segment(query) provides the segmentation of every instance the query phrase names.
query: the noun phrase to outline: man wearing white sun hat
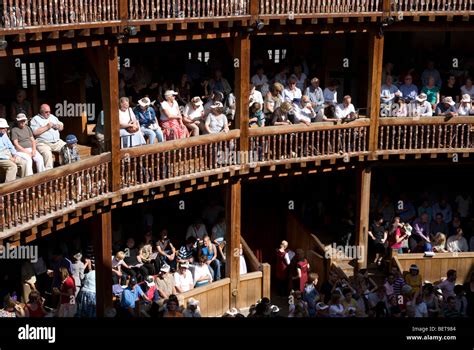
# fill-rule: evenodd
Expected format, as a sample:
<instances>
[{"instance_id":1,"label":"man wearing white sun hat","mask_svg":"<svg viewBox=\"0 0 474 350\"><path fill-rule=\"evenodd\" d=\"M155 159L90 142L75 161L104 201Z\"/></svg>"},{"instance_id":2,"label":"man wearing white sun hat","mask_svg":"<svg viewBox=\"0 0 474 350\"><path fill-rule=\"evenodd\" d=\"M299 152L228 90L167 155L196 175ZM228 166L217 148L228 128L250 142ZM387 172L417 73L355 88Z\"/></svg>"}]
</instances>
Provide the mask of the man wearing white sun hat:
<instances>
[{"instance_id":1,"label":"man wearing white sun hat","mask_svg":"<svg viewBox=\"0 0 474 350\"><path fill-rule=\"evenodd\" d=\"M26 172L26 161L23 159L17 156L17 152L10 140L7 133L9 126L6 120L0 117L0 169L5 172L5 182L7 182L15 180L17 173L20 167L20 177L24 177Z\"/></svg>"}]
</instances>

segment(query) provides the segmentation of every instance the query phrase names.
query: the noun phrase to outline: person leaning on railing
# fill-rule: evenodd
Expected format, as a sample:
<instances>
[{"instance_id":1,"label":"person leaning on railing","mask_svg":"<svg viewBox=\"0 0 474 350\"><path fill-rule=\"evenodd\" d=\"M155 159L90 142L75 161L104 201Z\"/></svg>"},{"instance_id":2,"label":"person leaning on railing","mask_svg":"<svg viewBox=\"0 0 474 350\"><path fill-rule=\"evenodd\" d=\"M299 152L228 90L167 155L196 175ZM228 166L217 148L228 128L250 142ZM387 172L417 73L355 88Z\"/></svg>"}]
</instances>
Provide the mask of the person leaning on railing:
<instances>
[{"instance_id":1,"label":"person leaning on railing","mask_svg":"<svg viewBox=\"0 0 474 350\"><path fill-rule=\"evenodd\" d=\"M469 94L464 94L463 93L462 98L457 111L459 116L468 116L474 113L473 108L472 110L471 98Z\"/></svg>"}]
</instances>

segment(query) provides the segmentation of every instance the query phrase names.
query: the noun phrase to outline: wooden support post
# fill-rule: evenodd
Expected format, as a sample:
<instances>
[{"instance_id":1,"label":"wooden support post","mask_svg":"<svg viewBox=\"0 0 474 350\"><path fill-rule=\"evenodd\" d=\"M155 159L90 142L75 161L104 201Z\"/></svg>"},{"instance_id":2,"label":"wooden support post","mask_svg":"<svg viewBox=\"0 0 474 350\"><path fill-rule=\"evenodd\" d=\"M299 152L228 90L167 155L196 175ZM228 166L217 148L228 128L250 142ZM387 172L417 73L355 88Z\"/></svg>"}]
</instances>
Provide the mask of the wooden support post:
<instances>
[{"instance_id":1,"label":"wooden support post","mask_svg":"<svg viewBox=\"0 0 474 350\"><path fill-rule=\"evenodd\" d=\"M235 117L235 128L240 128L240 149L241 155L248 159L249 145L249 139L248 135L249 125L249 95L250 73L250 40L248 34L243 34L243 37L237 34L234 38L234 57L235 79L236 112Z\"/></svg>"},{"instance_id":2,"label":"wooden support post","mask_svg":"<svg viewBox=\"0 0 474 350\"><path fill-rule=\"evenodd\" d=\"M111 264L112 246L112 216L110 211L109 211L97 216L96 217L95 250L96 278L97 317L104 317L107 309L112 307L112 268Z\"/></svg>"},{"instance_id":3,"label":"wooden support post","mask_svg":"<svg viewBox=\"0 0 474 350\"><path fill-rule=\"evenodd\" d=\"M362 250L357 249L356 251L362 251L364 256L358 262L358 267L359 269L367 267L368 232L369 228L370 193L371 187L371 167L362 167L357 169L357 190L358 194L357 199L357 225L356 240L355 245L362 248Z\"/></svg>"},{"instance_id":4,"label":"wooden support post","mask_svg":"<svg viewBox=\"0 0 474 350\"><path fill-rule=\"evenodd\" d=\"M369 152L370 152L369 160L376 160L375 152L377 149L378 143L378 139L380 108L380 95L382 74L383 62L383 57L384 37L379 35L376 30L369 31L369 78L368 83L369 91L367 104L368 108L368 115L370 120Z\"/></svg>"},{"instance_id":5,"label":"wooden support post","mask_svg":"<svg viewBox=\"0 0 474 350\"><path fill-rule=\"evenodd\" d=\"M262 276L262 298L264 297L271 298L271 287L270 283L271 279L271 268L270 264L266 263L262 263L264 264L261 264Z\"/></svg>"},{"instance_id":6,"label":"wooden support post","mask_svg":"<svg viewBox=\"0 0 474 350\"><path fill-rule=\"evenodd\" d=\"M235 182L231 182L227 187L226 196L226 240L227 244L226 249L226 275L231 279L230 292L230 307L237 307L238 305L240 277L240 247L241 225L241 183L239 179Z\"/></svg>"},{"instance_id":7,"label":"wooden support post","mask_svg":"<svg viewBox=\"0 0 474 350\"><path fill-rule=\"evenodd\" d=\"M110 190L114 192L119 190L121 185L120 166L120 127L118 115L119 113L118 103L119 105L118 86L118 50L116 45L110 46L103 46L99 48L99 66L104 117L105 146L107 150L111 152L110 177L111 182L110 186Z\"/></svg>"}]
</instances>

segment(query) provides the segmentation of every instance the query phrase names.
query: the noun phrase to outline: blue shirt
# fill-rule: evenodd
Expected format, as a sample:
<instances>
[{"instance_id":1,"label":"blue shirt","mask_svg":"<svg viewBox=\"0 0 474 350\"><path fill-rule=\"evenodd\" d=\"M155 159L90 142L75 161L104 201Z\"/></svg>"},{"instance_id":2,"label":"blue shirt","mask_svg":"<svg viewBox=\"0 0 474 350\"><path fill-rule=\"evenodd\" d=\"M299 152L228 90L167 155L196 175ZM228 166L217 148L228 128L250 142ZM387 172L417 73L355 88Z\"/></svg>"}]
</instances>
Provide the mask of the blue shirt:
<instances>
[{"instance_id":1,"label":"blue shirt","mask_svg":"<svg viewBox=\"0 0 474 350\"><path fill-rule=\"evenodd\" d=\"M17 154L16 150L10 140L6 132L4 134L0 136L0 160L8 160L10 157L7 156L5 150L11 151L10 152L13 157Z\"/></svg>"},{"instance_id":2,"label":"blue shirt","mask_svg":"<svg viewBox=\"0 0 474 350\"><path fill-rule=\"evenodd\" d=\"M399 89L402 94L402 95L404 98L408 98L410 100L415 100L418 94L418 90L417 86L413 84L408 84L410 85L402 84Z\"/></svg>"},{"instance_id":3,"label":"blue shirt","mask_svg":"<svg viewBox=\"0 0 474 350\"><path fill-rule=\"evenodd\" d=\"M144 111L139 107L141 106L137 106L133 111L139 122L140 126L147 127L152 124L155 123L156 119L156 114L153 108L152 107L148 107L146 111Z\"/></svg>"},{"instance_id":4,"label":"blue shirt","mask_svg":"<svg viewBox=\"0 0 474 350\"><path fill-rule=\"evenodd\" d=\"M133 290L129 287L126 288L123 292L121 298L121 306L124 308L135 308L135 303L139 296L143 295L144 293L141 288L140 286L136 285L134 289Z\"/></svg>"}]
</instances>

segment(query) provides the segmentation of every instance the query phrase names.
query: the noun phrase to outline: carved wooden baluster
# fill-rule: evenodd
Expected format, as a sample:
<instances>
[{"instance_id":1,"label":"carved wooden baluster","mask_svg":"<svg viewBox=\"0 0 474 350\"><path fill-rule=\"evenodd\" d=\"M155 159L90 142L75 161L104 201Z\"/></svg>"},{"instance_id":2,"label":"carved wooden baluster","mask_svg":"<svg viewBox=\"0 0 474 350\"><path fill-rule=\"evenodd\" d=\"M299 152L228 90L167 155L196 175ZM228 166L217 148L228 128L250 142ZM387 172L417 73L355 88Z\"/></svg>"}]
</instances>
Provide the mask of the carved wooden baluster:
<instances>
[{"instance_id":1,"label":"carved wooden baluster","mask_svg":"<svg viewBox=\"0 0 474 350\"><path fill-rule=\"evenodd\" d=\"M441 141L436 141L438 140L436 139L440 137L440 133L438 128L437 125L432 125L433 132L431 148L437 148L437 145L439 148L440 142Z\"/></svg>"},{"instance_id":2,"label":"carved wooden baluster","mask_svg":"<svg viewBox=\"0 0 474 350\"><path fill-rule=\"evenodd\" d=\"M29 2L25 7L25 0L21 0L21 17L23 21L23 26L30 26L31 24L31 9L30 11L31 5L31 1L33 0L29 0Z\"/></svg>"},{"instance_id":3,"label":"carved wooden baluster","mask_svg":"<svg viewBox=\"0 0 474 350\"><path fill-rule=\"evenodd\" d=\"M11 228L11 205L12 205L10 197L11 196L10 194L6 194L6 200L4 203L4 209L6 212L4 220L5 221L5 225L9 228Z\"/></svg>"},{"instance_id":4,"label":"carved wooden baluster","mask_svg":"<svg viewBox=\"0 0 474 350\"><path fill-rule=\"evenodd\" d=\"M5 211L5 207L4 196L0 196L0 231L2 231L6 229L6 224Z\"/></svg>"},{"instance_id":5,"label":"carved wooden baluster","mask_svg":"<svg viewBox=\"0 0 474 350\"><path fill-rule=\"evenodd\" d=\"M460 136L460 140L459 147L462 148L469 148L469 145L465 145L464 142L464 135L467 130L466 136L467 135L469 135L469 125L465 124L462 124L461 127Z\"/></svg>"},{"instance_id":6,"label":"carved wooden baluster","mask_svg":"<svg viewBox=\"0 0 474 350\"><path fill-rule=\"evenodd\" d=\"M17 196L17 192L14 192L13 195L13 204L12 217L12 221L14 226L17 226L18 222L18 205Z\"/></svg>"},{"instance_id":7,"label":"carved wooden baluster","mask_svg":"<svg viewBox=\"0 0 474 350\"><path fill-rule=\"evenodd\" d=\"M448 127L443 125L441 125L439 126L440 136L440 143L442 139L443 141L443 147L441 148L448 148L447 139Z\"/></svg>"}]
</instances>

